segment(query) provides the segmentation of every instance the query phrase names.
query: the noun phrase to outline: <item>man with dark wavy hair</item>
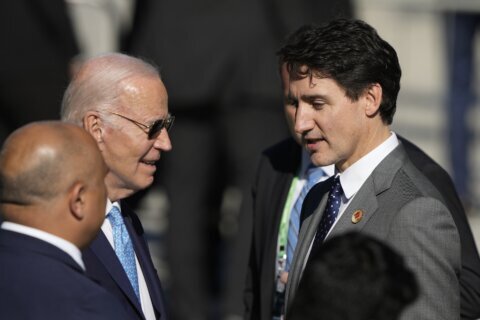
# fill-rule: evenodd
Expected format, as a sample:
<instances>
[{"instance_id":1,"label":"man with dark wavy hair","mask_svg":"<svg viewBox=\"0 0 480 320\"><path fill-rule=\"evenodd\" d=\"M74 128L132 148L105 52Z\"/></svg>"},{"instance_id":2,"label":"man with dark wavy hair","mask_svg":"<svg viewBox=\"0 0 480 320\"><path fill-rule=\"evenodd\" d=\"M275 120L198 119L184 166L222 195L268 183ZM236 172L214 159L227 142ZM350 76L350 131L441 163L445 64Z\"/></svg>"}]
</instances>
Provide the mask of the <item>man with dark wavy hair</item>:
<instances>
[{"instance_id":1,"label":"man with dark wavy hair","mask_svg":"<svg viewBox=\"0 0 480 320\"><path fill-rule=\"evenodd\" d=\"M354 230L369 234L389 244L405 257L407 265L413 270L419 282L420 292L418 300L406 310L401 319L460 319L459 275L461 266L459 233L449 210L439 192L410 161L401 142L390 128L396 108L396 101L400 86L401 69L395 50L377 34L374 28L362 21L340 19L321 26L304 26L292 34L279 52L280 64L286 66L288 73L288 86L287 103L295 107L295 131L301 135L302 144L309 153L312 163L317 166L335 165L335 173L332 178L312 188L305 200L302 210L303 221L286 288L286 313L290 306L311 253L316 251L328 237Z\"/></svg>"}]
</instances>

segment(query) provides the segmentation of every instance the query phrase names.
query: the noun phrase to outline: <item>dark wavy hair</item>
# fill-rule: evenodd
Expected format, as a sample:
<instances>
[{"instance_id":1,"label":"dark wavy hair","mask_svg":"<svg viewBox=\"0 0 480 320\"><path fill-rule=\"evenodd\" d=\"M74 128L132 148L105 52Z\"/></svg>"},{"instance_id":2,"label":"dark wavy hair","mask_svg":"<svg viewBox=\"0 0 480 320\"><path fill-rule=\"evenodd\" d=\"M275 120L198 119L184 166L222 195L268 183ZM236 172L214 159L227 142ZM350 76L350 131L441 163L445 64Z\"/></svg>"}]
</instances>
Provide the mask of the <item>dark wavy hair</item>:
<instances>
[{"instance_id":1,"label":"dark wavy hair","mask_svg":"<svg viewBox=\"0 0 480 320\"><path fill-rule=\"evenodd\" d=\"M299 79L309 76L325 77L333 79L346 91L346 95L353 101L357 101L363 92L376 82L382 86L382 101L380 107L380 114L384 123L391 124L396 110L396 101L400 86L401 70L396 52L393 47L381 38L373 27L360 20L338 19L322 25L307 25L303 26L289 36L281 49L277 53L281 67L285 63L292 78Z\"/></svg>"},{"instance_id":2,"label":"dark wavy hair","mask_svg":"<svg viewBox=\"0 0 480 320\"><path fill-rule=\"evenodd\" d=\"M356 232L349 232L326 241L310 258L292 305L288 310L288 320L394 320L399 319L400 315L406 306L414 301L418 295L418 285L414 274L406 265L402 257L386 244L370 236Z\"/></svg>"}]
</instances>

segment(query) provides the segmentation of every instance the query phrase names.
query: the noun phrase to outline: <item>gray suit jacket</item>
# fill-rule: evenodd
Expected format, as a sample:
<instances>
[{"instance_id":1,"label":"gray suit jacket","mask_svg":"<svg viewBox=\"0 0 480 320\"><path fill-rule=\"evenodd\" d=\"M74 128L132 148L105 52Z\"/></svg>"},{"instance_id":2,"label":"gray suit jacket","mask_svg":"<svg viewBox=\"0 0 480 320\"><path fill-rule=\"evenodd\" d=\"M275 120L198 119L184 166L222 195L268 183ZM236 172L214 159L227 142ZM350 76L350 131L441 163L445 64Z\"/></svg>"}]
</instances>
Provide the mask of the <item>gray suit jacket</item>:
<instances>
[{"instance_id":1,"label":"gray suit jacket","mask_svg":"<svg viewBox=\"0 0 480 320\"><path fill-rule=\"evenodd\" d=\"M402 320L411 319L454 320L460 318L460 305L458 276L461 264L459 235L453 220L439 193L423 175L413 165L408 158L401 144L379 164L354 197L328 236L330 237L354 230L364 232L386 242L403 254L408 264L416 274L420 287L420 298L402 314ZM319 184L310 191L303 205L302 216L306 217L301 228L287 287L286 298L287 309L291 303L297 289L309 254L309 250L325 207L328 195L328 185ZM357 210L363 210L363 218L356 224L352 223L352 214Z\"/></svg>"}]
</instances>

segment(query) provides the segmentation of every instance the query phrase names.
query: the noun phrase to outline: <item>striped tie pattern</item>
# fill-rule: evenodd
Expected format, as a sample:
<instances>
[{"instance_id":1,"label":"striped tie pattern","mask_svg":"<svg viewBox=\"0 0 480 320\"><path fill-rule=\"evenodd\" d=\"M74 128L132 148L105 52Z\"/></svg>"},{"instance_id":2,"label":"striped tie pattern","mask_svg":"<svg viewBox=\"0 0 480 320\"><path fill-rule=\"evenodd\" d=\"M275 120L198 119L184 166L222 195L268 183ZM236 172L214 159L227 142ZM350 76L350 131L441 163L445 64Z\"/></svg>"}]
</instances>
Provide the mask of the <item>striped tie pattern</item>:
<instances>
[{"instance_id":1,"label":"striped tie pattern","mask_svg":"<svg viewBox=\"0 0 480 320\"><path fill-rule=\"evenodd\" d=\"M305 175L306 180L305 184L302 189L299 196L295 202L290 215L288 231L287 244L286 260L285 271L289 271L298 239L299 228L300 222L300 216L303 202L310 189L325 175L324 171L320 168L316 167L311 163L307 170Z\"/></svg>"},{"instance_id":2,"label":"striped tie pattern","mask_svg":"<svg viewBox=\"0 0 480 320\"><path fill-rule=\"evenodd\" d=\"M140 300L137 270L136 269L135 255L132 243L119 209L114 205L107 216L112 226L115 252L121 263L137 297Z\"/></svg>"}]
</instances>

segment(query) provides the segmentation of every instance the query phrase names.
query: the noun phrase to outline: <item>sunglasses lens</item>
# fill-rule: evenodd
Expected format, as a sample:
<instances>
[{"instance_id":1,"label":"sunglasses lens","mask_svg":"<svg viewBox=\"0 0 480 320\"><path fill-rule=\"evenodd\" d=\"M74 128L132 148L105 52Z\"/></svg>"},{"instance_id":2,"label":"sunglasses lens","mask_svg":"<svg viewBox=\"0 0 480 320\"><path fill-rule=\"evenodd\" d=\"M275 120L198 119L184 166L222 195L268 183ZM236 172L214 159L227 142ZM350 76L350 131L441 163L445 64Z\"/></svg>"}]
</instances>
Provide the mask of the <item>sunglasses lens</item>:
<instances>
[{"instance_id":1,"label":"sunglasses lens","mask_svg":"<svg viewBox=\"0 0 480 320\"><path fill-rule=\"evenodd\" d=\"M173 116L170 116L165 119L158 120L154 122L148 134L149 139L151 139L157 136L164 127L165 127L168 132L172 126L174 118Z\"/></svg>"},{"instance_id":2,"label":"sunglasses lens","mask_svg":"<svg viewBox=\"0 0 480 320\"><path fill-rule=\"evenodd\" d=\"M156 121L155 121L149 131L148 135L150 139L151 139L157 136L159 132L163 129L164 125L164 120L158 120Z\"/></svg>"},{"instance_id":3,"label":"sunglasses lens","mask_svg":"<svg viewBox=\"0 0 480 320\"><path fill-rule=\"evenodd\" d=\"M171 128L173 124L175 117L170 115L171 116L169 116L165 119L165 123L164 125L167 131L169 131Z\"/></svg>"}]
</instances>

